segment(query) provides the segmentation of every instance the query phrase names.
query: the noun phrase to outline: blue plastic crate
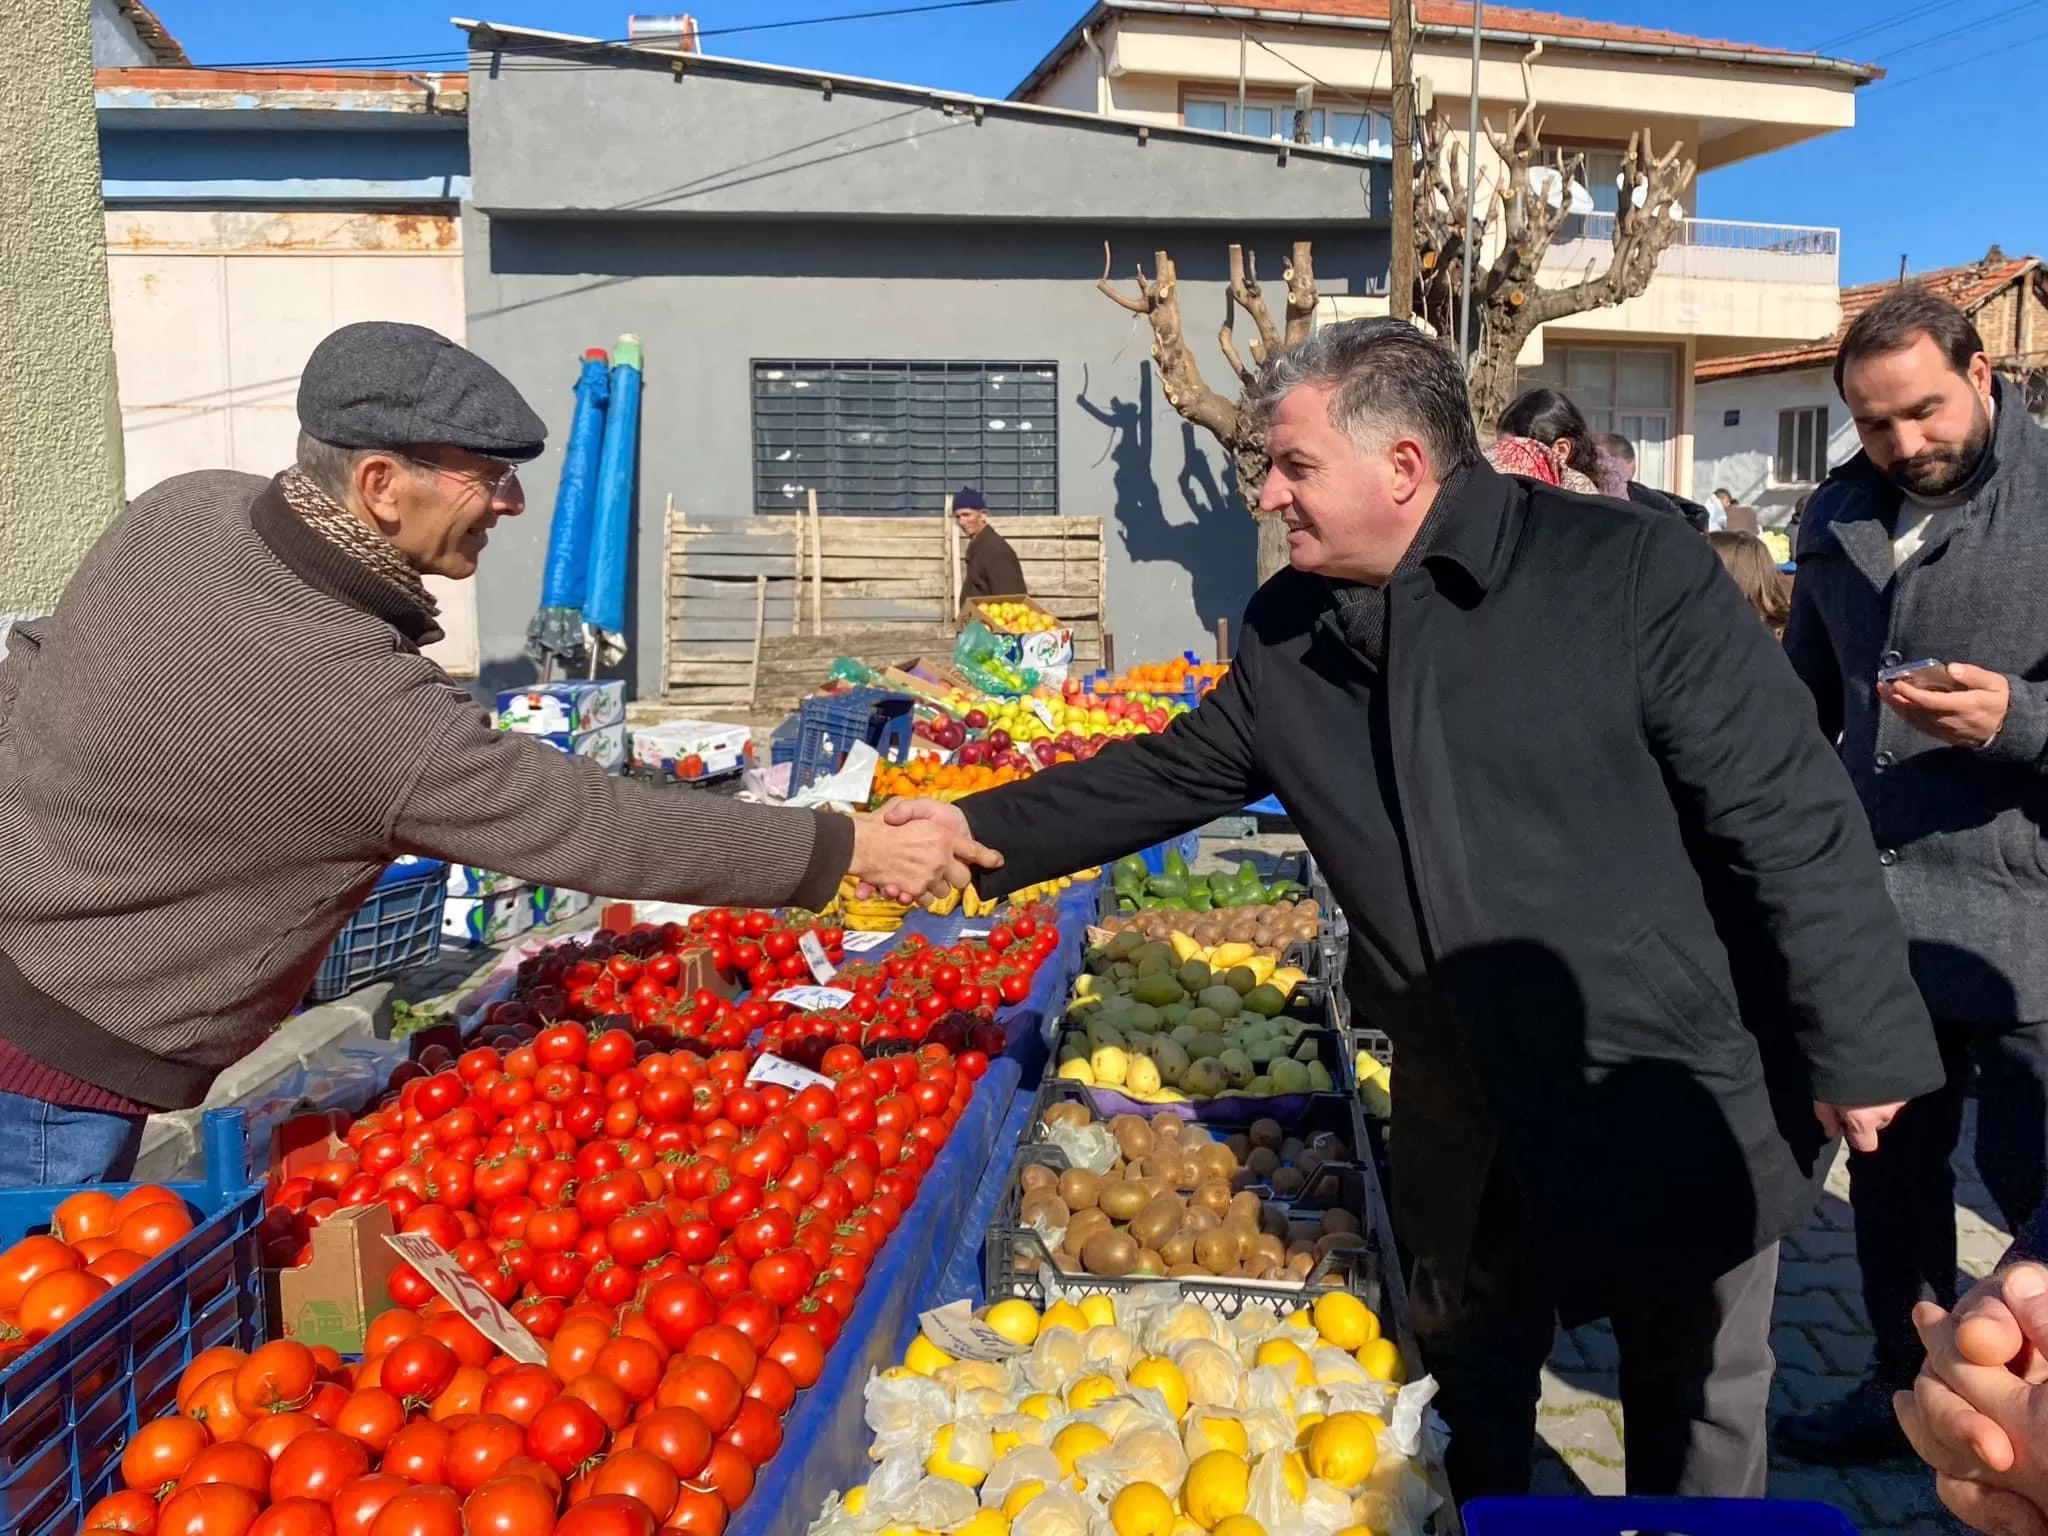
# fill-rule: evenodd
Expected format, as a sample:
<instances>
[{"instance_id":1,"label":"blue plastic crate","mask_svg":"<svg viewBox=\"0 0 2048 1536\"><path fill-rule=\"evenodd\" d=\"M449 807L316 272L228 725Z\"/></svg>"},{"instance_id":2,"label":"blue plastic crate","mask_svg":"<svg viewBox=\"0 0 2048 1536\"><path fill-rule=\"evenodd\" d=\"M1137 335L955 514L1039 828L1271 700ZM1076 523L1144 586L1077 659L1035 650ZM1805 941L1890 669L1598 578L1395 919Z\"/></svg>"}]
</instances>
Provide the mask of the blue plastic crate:
<instances>
[{"instance_id":1,"label":"blue plastic crate","mask_svg":"<svg viewBox=\"0 0 2048 1536\"><path fill-rule=\"evenodd\" d=\"M788 789L793 793L838 770L851 748L863 742L875 748L886 763L907 762L912 747L914 699L908 695L860 688L842 694L805 700L800 707L797 745Z\"/></svg>"},{"instance_id":2,"label":"blue plastic crate","mask_svg":"<svg viewBox=\"0 0 2048 1536\"><path fill-rule=\"evenodd\" d=\"M141 1426L174 1408L180 1373L197 1353L219 1343L252 1349L264 1335L260 1239L263 1185L250 1179L245 1119L240 1111L216 1110L204 1116L205 1181L166 1185L200 1214L195 1230L0 1373L0 1534L26 1536L76 1531L87 1508L119 1485L119 1451ZM56 1207L75 1187L0 1190L0 1246L47 1227Z\"/></svg>"},{"instance_id":3,"label":"blue plastic crate","mask_svg":"<svg viewBox=\"0 0 2048 1536\"><path fill-rule=\"evenodd\" d=\"M1200 831L1191 831L1176 839L1170 839L1142 850L1140 856L1151 874L1164 874L1168 851L1178 848L1184 861L1191 865L1200 854Z\"/></svg>"},{"instance_id":4,"label":"blue plastic crate","mask_svg":"<svg viewBox=\"0 0 2048 1536\"><path fill-rule=\"evenodd\" d=\"M447 865L437 859L407 859L389 865L369 898L338 935L307 994L309 1001L320 1002L343 996L366 985L437 958L441 946L443 909L446 896Z\"/></svg>"},{"instance_id":5,"label":"blue plastic crate","mask_svg":"<svg viewBox=\"0 0 2048 1536\"><path fill-rule=\"evenodd\" d=\"M1660 1532L1675 1536L1857 1536L1855 1525L1833 1507L1812 1501L1681 1498L1597 1498L1481 1498L1465 1504L1462 1514L1467 1536L1620 1536L1626 1532Z\"/></svg>"}]
</instances>

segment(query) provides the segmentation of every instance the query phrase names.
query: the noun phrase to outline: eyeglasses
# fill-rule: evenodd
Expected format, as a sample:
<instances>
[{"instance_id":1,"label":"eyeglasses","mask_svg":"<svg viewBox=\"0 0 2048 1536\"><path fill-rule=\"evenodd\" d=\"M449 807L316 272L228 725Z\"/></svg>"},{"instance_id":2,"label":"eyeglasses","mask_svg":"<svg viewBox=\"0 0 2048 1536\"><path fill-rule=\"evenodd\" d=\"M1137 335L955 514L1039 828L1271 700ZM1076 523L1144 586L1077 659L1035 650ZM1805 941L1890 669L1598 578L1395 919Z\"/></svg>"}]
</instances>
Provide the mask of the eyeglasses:
<instances>
[{"instance_id":1,"label":"eyeglasses","mask_svg":"<svg viewBox=\"0 0 2048 1536\"><path fill-rule=\"evenodd\" d=\"M519 466L515 464L503 464L495 474L489 471L473 471L444 465L407 454L394 454L405 462L419 469L441 475L452 476L483 491L487 501L495 501L503 496L518 476ZM495 465L501 461L490 461Z\"/></svg>"}]
</instances>

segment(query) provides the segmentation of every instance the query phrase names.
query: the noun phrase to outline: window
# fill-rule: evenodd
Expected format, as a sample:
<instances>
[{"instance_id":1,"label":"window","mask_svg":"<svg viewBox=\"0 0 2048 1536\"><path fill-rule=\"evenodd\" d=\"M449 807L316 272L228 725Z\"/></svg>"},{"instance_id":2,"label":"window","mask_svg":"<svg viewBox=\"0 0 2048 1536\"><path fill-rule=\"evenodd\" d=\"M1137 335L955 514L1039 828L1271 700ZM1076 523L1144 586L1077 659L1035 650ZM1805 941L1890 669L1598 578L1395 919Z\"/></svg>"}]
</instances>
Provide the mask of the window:
<instances>
[{"instance_id":1,"label":"window","mask_svg":"<svg viewBox=\"0 0 2048 1536\"><path fill-rule=\"evenodd\" d=\"M1547 343L1543 365L1521 371L1521 385L1547 384L1563 390L1581 410L1594 434L1614 432L1629 439L1636 452L1636 480L1653 488L1671 490L1675 412L1677 352L1668 348L1621 348L1570 346Z\"/></svg>"},{"instance_id":2,"label":"window","mask_svg":"<svg viewBox=\"0 0 2048 1536\"><path fill-rule=\"evenodd\" d=\"M1829 466L1827 461L1828 407L1822 406L1784 410L1778 412L1778 442L1772 479L1779 485L1812 484L1826 477Z\"/></svg>"},{"instance_id":3,"label":"window","mask_svg":"<svg viewBox=\"0 0 2048 1536\"><path fill-rule=\"evenodd\" d=\"M1241 127L1236 97L1187 97L1182 110L1185 127L1222 132L1241 132L1256 138L1293 140L1295 109L1293 102L1253 99L1245 103ZM1332 110L1314 108L1308 113L1307 137L1309 144L1370 155L1386 156L1391 153L1391 118L1388 112L1353 106Z\"/></svg>"},{"instance_id":4,"label":"window","mask_svg":"<svg viewBox=\"0 0 2048 1536\"><path fill-rule=\"evenodd\" d=\"M816 490L821 514L942 515L947 494L968 483L982 489L998 513L1049 514L1058 513L1057 431L1058 375L1053 362L935 362L755 360L752 388L756 512L777 513L803 509L808 491Z\"/></svg>"},{"instance_id":5,"label":"window","mask_svg":"<svg viewBox=\"0 0 2048 1536\"><path fill-rule=\"evenodd\" d=\"M1545 162L1561 172L1577 161L1575 179L1591 201L1593 211L1612 214L1618 211L1620 195L1619 183L1625 159L1624 151L1563 145L1545 147L1542 152Z\"/></svg>"}]
</instances>

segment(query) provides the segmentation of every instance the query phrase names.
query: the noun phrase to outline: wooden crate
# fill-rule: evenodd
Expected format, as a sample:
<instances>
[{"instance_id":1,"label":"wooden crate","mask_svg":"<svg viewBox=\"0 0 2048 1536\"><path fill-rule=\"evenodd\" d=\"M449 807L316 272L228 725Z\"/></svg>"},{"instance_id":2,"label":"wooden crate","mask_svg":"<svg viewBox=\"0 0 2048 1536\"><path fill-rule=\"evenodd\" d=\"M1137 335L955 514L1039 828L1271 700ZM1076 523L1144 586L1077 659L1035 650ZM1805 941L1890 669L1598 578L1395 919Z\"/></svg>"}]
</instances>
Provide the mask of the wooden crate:
<instances>
[{"instance_id":1,"label":"wooden crate","mask_svg":"<svg viewBox=\"0 0 2048 1536\"><path fill-rule=\"evenodd\" d=\"M780 716L823 683L835 657L850 654L877 666L923 656L951 656L961 565L961 541L949 517L832 517L811 513L692 521L670 501L666 513L663 702L703 718L749 720ZM1101 519L1040 516L1002 519L997 526L1019 557L1031 597L1074 629L1076 671L1102 666L1102 623L1106 592L1106 552Z\"/></svg>"}]
</instances>

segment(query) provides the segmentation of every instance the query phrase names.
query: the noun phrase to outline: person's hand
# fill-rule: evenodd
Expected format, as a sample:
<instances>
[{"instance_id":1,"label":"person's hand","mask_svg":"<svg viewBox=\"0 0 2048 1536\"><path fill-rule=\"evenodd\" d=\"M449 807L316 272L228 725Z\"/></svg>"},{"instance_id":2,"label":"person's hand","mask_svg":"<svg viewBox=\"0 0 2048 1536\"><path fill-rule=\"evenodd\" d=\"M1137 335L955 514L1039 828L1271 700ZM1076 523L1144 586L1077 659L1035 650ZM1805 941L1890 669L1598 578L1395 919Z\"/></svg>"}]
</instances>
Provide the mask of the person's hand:
<instances>
[{"instance_id":1,"label":"person's hand","mask_svg":"<svg viewBox=\"0 0 2048 1536\"><path fill-rule=\"evenodd\" d=\"M2010 683L2004 675L1966 663L1948 663L1946 673L1958 686L1955 690L1932 691L1904 682L1881 682L1876 686L1879 697L1913 728L1947 745L1976 749L1989 745L2003 726L2010 704Z\"/></svg>"},{"instance_id":2,"label":"person's hand","mask_svg":"<svg viewBox=\"0 0 2048 1536\"><path fill-rule=\"evenodd\" d=\"M1894 1407L1913 1447L1935 1472L1937 1494L1960 1519L1995 1536L2048 1536L2048 1347L2048 1268L2021 1262L1977 1284L1951 1314L1928 1302L1915 1307L1914 1320L1928 1354L1912 1392L1896 1394Z\"/></svg>"},{"instance_id":3,"label":"person's hand","mask_svg":"<svg viewBox=\"0 0 2048 1536\"><path fill-rule=\"evenodd\" d=\"M1824 1132L1830 1139L1844 1138L1853 1150L1867 1153L1877 1149L1879 1135L1905 1106L1903 1101L1883 1105L1855 1107L1815 1101L1814 1110Z\"/></svg>"},{"instance_id":4,"label":"person's hand","mask_svg":"<svg viewBox=\"0 0 2048 1536\"><path fill-rule=\"evenodd\" d=\"M911 815L855 817L855 847L850 871L864 889L879 890L891 900L910 905L927 896L941 900L953 889L967 886L976 868L993 869L1001 867L1002 856L975 841L958 811L946 805L952 816Z\"/></svg>"}]
</instances>

